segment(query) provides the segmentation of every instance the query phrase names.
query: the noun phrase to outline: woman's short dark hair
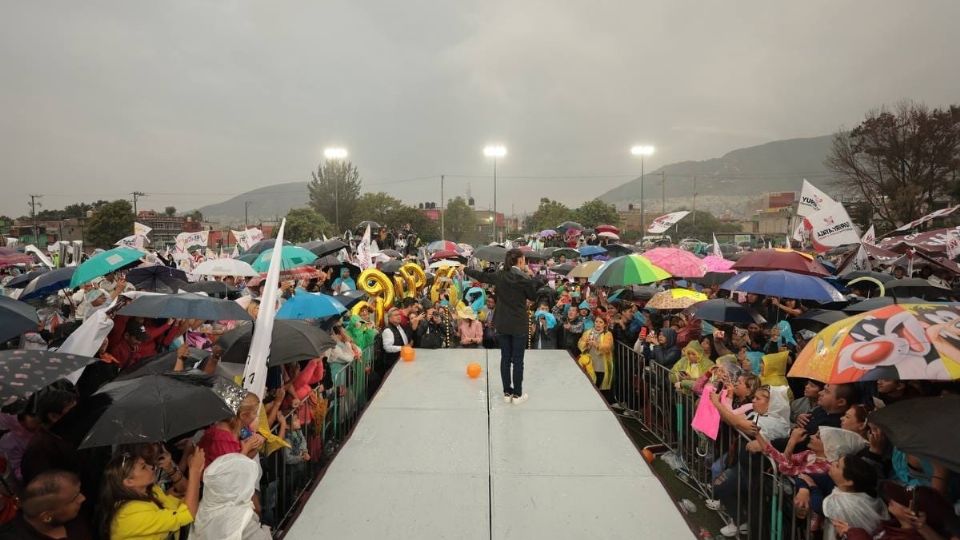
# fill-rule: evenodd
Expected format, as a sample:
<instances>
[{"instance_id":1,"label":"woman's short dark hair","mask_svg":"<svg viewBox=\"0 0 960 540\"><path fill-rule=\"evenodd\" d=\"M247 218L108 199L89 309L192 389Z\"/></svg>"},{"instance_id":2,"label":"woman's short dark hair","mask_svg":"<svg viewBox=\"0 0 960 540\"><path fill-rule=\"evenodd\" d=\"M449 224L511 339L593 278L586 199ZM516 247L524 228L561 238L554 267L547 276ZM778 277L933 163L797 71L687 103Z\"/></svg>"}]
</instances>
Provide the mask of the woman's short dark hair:
<instances>
[{"instance_id":1,"label":"woman's short dark hair","mask_svg":"<svg viewBox=\"0 0 960 540\"><path fill-rule=\"evenodd\" d=\"M523 251L518 248L512 248L506 252L504 261L505 267L508 269L516 265L519 260L524 257Z\"/></svg>"}]
</instances>

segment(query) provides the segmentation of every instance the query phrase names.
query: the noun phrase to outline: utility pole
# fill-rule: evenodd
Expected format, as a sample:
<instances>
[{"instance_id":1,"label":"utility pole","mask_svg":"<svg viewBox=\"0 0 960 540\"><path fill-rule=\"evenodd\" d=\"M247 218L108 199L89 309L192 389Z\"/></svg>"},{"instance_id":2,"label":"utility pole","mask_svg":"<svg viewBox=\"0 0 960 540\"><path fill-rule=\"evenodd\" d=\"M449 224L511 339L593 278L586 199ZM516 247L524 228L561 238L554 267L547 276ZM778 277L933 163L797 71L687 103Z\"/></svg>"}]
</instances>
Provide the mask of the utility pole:
<instances>
[{"instance_id":1,"label":"utility pole","mask_svg":"<svg viewBox=\"0 0 960 540\"><path fill-rule=\"evenodd\" d=\"M245 221L244 219L245 227L245 231L248 227L249 229L248 210L249 206L251 202L252 201L244 201L244 209Z\"/></svg>"},{"instance_id":2,"label":"utility pole","mask_svg":"<svg viewBox=\"0 0 960 540\"><path fill-rule=\"evenodd\" d=\"M662 197L661 214L665 214L665 172L661 171L660 175L661 177Z\"/></svg>"},{"instance_id":3,"label":"utility pole","mask_svg":"<svg viewBox=\"0 0 960 540\"><path fill-rule=\"evenodd\" d=\"M146 196L144 192L139 191L135 191L131 193L133 202L133 211L135 219L138 217L138 212L137 208L138 198Z\"/></svg>"},{"instance_id":4,"label":"utility pole","mask_svg":"<svg viewBox=\"0 0 960 540\"><path fill-rule=\"evenodd\" d=\"M444 184L445 176L441 174L440 179L440 197L441 201L440 210L441 240L445 240L445 207L444 188Z\"/></svg>"},{"instance_id":5,"label":"utility pole","mask_svg":"<svg viewBox=\"0 0 960 540\"><path fill-rule=\"evenodd\" d=\"M696 224L696 208L697 186L697 177L693 175L693 226L697 225Z\"/></svg>"},{"instance_id":6,"label":"utility pole","mask_svg":"<svg viewBox=\"0 0 960 540\"><path fill-rule=\"evenodd\" d=\"M35 200L43 197L42 195L34 194L30 194L29 197L30 197L31 217L33 224L33 243L39 245L38 224L36 214L36 208L43 205Z\"/></svg>"}]
</instances>

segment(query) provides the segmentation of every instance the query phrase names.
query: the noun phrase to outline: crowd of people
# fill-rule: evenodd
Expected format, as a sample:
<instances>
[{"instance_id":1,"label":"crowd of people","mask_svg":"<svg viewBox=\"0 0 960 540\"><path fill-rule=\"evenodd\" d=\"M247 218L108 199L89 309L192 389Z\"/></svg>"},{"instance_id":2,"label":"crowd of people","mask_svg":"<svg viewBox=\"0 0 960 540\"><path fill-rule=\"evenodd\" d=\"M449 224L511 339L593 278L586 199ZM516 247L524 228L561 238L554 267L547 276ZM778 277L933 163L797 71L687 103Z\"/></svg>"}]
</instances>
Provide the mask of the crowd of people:
<instances>
[{"instance_id":1,"label":"crowd of people","mask_svg":"<svg viewBox=\"0 0 960 540\"><path fill-rule=\"evenodd\" d=\"M74 381L61 380L29 396L4 404L0 456L3 460L0 538L170 538L182 532L188 538L270 538L281 512L263 474L266 462L277 464L302 483L310 482L309 464L318 463L324 450L319 436L305 434L304 426L322 421L335 374L375 349L383 359L380 377L400 357L402 348L498 348L504 356L504 399L518 404L529 398L523 387L523 349L567 350L615 411L624 408L617 348L629 350L664 372L663 388L710 402L726 426L718 440L730 442L742 433L752 439L739 450L715 454L712 508L722 510L733 519L722 534L733 537L751 526L738 511L734 496L746 481L751 453L768 455L782 474L794 479L793 516L810 519L812 530L829 538L950 538L960 536L956 507L960 475L939 464L895 449L867 419L872 410L898 401L959 391L956 383L888 379L838 385L785 377L791 364L815 332L794 329L791 322L815 305L795 299L733 294L716 286L674 279L618 291L550 270L561 260L525 258L541 246L532 238L528 248L507 250L504 265L479 260L466 253L451 259L441 287L428 286L396 300L382 315L369 303L321 322L335 343L319 357L270 368L265 398L248 393L238 402L235 415L169 441L79 449L98 388L160 354L176 352L175 369L237 377L237 368L220 362L225 350L217 343L225 331L251 322L156 319L124 316L118 313L137 293L121 272L107 274L74 290L52 295L39 305L40 327L4 344L4 348L57 349L92 318L109 319L113 328L97 347L96 358ZM262 306L263 278L221 278L253 320L261 309L277 309L296 295L355 291L358 276L345 264L318 268L310 277L281 281L277 306ZM685 311L656 310L645 305L651 293L676 288L696 289L709 298L732 298L763 316L750 324L707 323ZM401 235L411 244L400 255L429 269L429 261L415 258L421 247L414 232ZM161 259L146 257L141 264L163 264ZM595 237L576 240L577 244L599 243ZM199 362L191 350L205 351Z\"/></svg>"}]
</instances>

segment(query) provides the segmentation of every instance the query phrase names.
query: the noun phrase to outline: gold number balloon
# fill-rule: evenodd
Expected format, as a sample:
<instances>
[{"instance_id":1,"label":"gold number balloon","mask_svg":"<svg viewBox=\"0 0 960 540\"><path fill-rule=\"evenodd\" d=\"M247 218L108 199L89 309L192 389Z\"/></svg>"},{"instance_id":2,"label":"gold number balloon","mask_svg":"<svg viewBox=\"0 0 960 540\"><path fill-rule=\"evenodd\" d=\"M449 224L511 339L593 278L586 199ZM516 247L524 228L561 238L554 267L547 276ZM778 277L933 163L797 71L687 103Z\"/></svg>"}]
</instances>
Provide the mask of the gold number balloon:
<instances>
[{"instance_id":1,"label":"gold number balloon","mask_svg":"<svg viewBox=\"0 0 960 540\"><path fill-rule=\"evenodd\" d=\"M385 311L393 305L395 293L393 283L384 273L377 269L373 268L368 268L361 273L358 279L358 288L369 295L374 304L378 325L382 325Z\"/></svg>"},{"instance_id":2,"label":"gold number balloon","mask_svg":"<svg viewBox=\"0 0 960 540\"><path fill-rule=\"evenodd\" d=\"M408 296L415 297L426 284L426 275L422 267L416 263L409 262L401 266L398 273L406 280Z\"/></svg>"}]
</instances>

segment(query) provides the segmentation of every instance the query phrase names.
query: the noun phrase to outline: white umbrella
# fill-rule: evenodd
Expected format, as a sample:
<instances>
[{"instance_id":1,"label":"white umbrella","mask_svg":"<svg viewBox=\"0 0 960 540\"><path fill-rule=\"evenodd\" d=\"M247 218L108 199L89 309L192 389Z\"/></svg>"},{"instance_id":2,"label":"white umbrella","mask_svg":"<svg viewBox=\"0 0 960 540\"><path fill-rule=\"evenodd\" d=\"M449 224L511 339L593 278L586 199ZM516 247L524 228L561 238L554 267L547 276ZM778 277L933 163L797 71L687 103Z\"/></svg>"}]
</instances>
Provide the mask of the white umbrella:
<instances>
[{"instance_id":1,"label":"white umbrella","mask_svg":"<svg viewBox=\"0 0 960 540\"><path fill-rule=\"evenodd\" d=\"M615 240L620 240L620 237L616 234L612 232L608 231L603 231L598 233L597 232L597 236Z\"/></svg>"},{"instance_id":2,"label":"white umbrella","mask_svg":"<svg viewBox=\"0 0 960 540\"><path fill-rule=\"evenodd\" d=\"M206 261L200 264L194 269L192 273L199 276L237 276L248 277L257 276L260 274L253 269L251 265L237 259L224 259L214 259Z\"/></svg>"}]
</instances>

